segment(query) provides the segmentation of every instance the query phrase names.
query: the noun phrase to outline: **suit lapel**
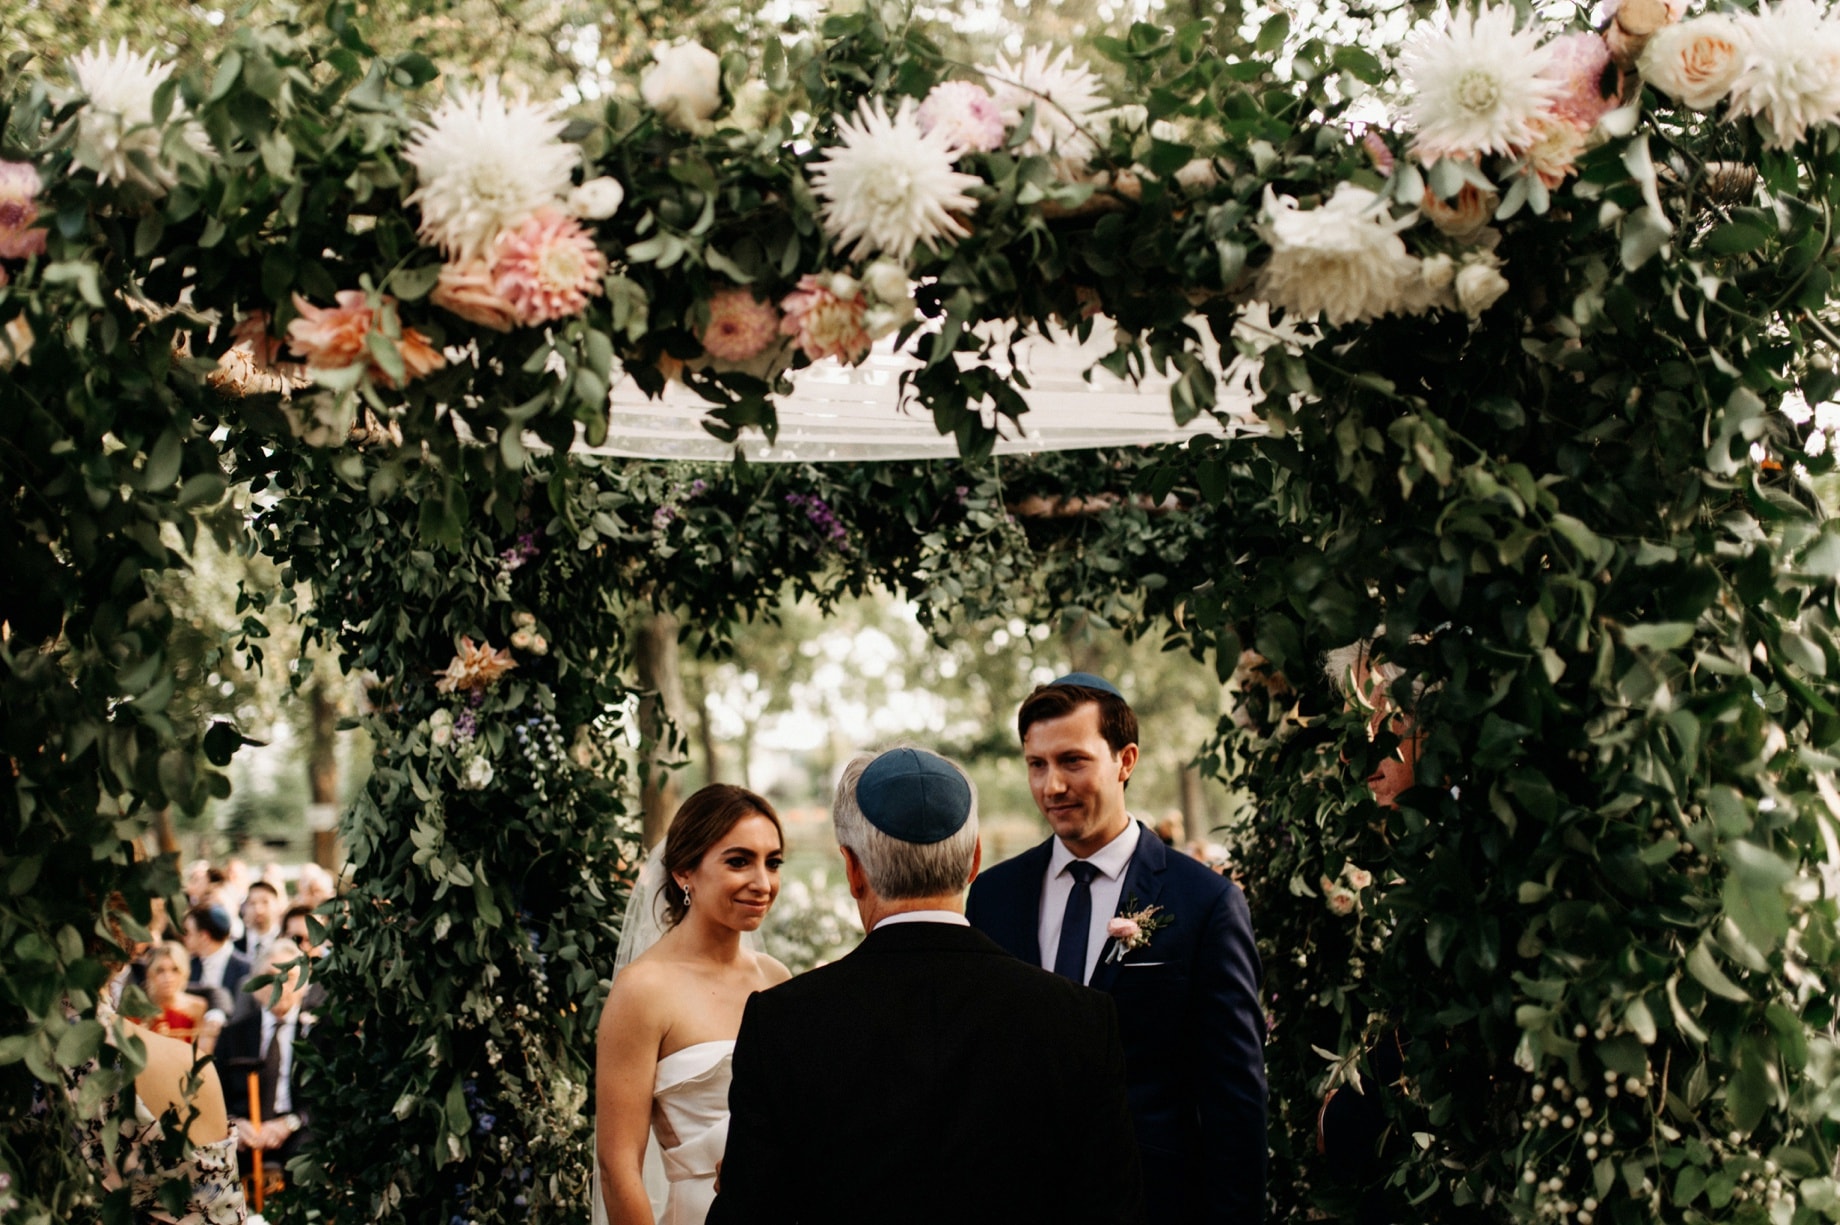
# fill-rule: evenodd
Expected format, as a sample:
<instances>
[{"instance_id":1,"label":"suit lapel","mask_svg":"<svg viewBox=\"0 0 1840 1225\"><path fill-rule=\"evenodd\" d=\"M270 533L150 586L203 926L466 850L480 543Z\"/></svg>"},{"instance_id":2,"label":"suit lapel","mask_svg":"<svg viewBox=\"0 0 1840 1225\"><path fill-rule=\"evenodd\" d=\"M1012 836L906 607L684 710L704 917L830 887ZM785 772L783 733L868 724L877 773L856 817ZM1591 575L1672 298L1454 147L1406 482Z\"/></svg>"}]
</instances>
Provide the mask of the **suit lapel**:
<instances>
[{"instance_id":1,"label":"suit lapel","mask_svg":"<svg viewBox=\"0 0 1840 1225\"><path fill-rule=\"evenodd\" d=\"M1115 915L1157 904L1161 891L1168 850L1156 834L1139 823L1137 844L1126 872ZM1112 958L1117 941L1109 936L1102 949L1099 963L1093 973L1089 985L1098 990L1109 990L1119 971L1118 961Z\"/></svg>"}]
</instances>

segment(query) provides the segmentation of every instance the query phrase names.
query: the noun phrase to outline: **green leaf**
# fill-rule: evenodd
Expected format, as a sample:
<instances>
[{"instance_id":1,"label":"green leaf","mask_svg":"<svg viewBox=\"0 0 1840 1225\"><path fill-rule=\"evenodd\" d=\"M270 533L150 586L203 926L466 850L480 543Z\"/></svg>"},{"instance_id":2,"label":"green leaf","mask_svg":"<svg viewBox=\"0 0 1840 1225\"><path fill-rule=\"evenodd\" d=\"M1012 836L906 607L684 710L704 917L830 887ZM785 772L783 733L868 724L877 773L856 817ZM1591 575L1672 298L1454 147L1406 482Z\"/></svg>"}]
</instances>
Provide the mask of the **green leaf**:
<instances>
[{"instance_id":1,"label":"green leaf","mask_svg":"<svg viewBox=\"0 0 1840 1225\"><path fill-rule=\"evenodd\" d=\"M148 493L159 493L172 486L179 476L183 458L183 441L174 431L166 430L158 436L148 454L147 460L141 474L141 488Z\"/></svg>"},{"instance_id":2,"label":"green leaf","mask_svg":"<svg viewBox=\"0 0 1840 1225\"><path fill-rule=\"evenodd\" d=\"M1634 625L1623 628L1622 637L1626 645L1635 648L1664 651L1678 650L1692 640L1695 628L1691 623L1677 622L1668 622L1643 625Z\"/></svg>"},{"instance_id":3,"label":"green leaf","mask_svg":"<svg viewBox=\"0 0 1840 1225\"><path fill-rule=\"evenodd\" d=\"M1686 962L1689 973L1711 993L1725 999L1746 1003L1751 998L1745 991L1725 975L1713 959L1709 943L1703 940L1688 954Z\"/></svg>"}]
</instances>

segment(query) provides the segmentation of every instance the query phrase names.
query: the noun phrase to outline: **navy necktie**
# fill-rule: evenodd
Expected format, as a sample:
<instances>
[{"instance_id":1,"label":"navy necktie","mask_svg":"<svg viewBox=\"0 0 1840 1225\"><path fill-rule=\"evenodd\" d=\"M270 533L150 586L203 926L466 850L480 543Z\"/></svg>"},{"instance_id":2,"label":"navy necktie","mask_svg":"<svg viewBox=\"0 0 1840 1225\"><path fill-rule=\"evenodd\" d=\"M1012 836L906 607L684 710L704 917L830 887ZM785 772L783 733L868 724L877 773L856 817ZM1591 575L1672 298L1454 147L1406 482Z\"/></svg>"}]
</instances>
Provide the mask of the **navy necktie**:
<instances>
[{"instance_id":1,"label":"navy necktie","mask_svg":"<svg viewBox=\"0 0 1840 1225\"><path fill-rule=\"evenodd\" d=\"M1074 879L1063 916L1053 972L1083 985L1086 975L1086 962L1092 911L1091 881L1099 874L1097 868L1085 861L1074 861L1065 869Z\"/></svg>"}]
</instances>

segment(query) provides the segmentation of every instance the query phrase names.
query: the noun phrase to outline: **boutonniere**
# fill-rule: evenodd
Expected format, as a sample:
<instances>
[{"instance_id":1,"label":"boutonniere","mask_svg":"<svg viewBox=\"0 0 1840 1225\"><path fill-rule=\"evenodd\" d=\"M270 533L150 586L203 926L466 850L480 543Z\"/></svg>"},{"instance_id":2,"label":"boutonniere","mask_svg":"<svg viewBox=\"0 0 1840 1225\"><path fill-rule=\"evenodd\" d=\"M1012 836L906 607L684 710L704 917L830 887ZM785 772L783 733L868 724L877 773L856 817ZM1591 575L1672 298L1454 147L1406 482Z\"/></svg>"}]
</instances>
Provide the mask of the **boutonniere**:
<instances>
[{"instance_id":1,"label":"boutonniere","mask_svg":"<svg viewBox=\"0 0 1840 1225\"><path fill-rule=\"evenodd\" d=\"M1107 935L1116 942L1107 957L1107 963L1120 961L1125 955L1148 944L1155 932L1168 925L1173 917L1157 905L1138 907L1137 898L1133 897L1128 900L1126 909L1107 923Z\"/></svg>"}]
</instances>

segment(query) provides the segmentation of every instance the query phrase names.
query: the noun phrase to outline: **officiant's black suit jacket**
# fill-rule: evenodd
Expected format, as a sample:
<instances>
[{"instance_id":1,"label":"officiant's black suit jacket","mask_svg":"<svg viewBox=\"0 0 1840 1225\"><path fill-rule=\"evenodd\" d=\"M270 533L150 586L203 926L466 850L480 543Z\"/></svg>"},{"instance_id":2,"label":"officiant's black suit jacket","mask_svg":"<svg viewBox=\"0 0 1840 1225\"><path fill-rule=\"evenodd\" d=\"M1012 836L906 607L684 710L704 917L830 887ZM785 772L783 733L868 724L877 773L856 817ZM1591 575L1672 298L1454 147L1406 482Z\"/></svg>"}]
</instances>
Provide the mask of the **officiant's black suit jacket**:
<instances>
[{"instance_id":1,"label":"officiant's black suit jacket","mask_svg":"<svg viewBox=\"0 0 1840 1225\"><path fill-rule=\"evenodd\" d=\"M1120 893L1119 912L1158 904L1167 922L1146 945L1112 960L1115 941L1108 939L1089 983L1114 999L1121 1028L1134 1129L1141 1148L1147 1208L1152 1225L1249 1225L1262 1219L1267 1165L1266 1090L1263 1051L1267 1026L1259 996L1261 969L1245 898L1237 885L1161 842L1150 829L1142 828ZM969 893L967 913L973 924L1023 961L1040 966L1039 908L1052 849L1052 839L980 874Z\"/></svg>"},{"instance_id":2,"label":"officiant's black suit jacket","mask_svg":"<svg viewBox=\"0 0 1840 1225\"><path fill-rule=\"evenodd\" d=\"M709 1225L859 1225L1143 1222L1139 1161L1129 1122L1117 1019L1108 998L1021 962L969 927L918 921L877 927L852 954L749 999L734 1050L730 1131Z\"/></svg>"}]
</instances>

